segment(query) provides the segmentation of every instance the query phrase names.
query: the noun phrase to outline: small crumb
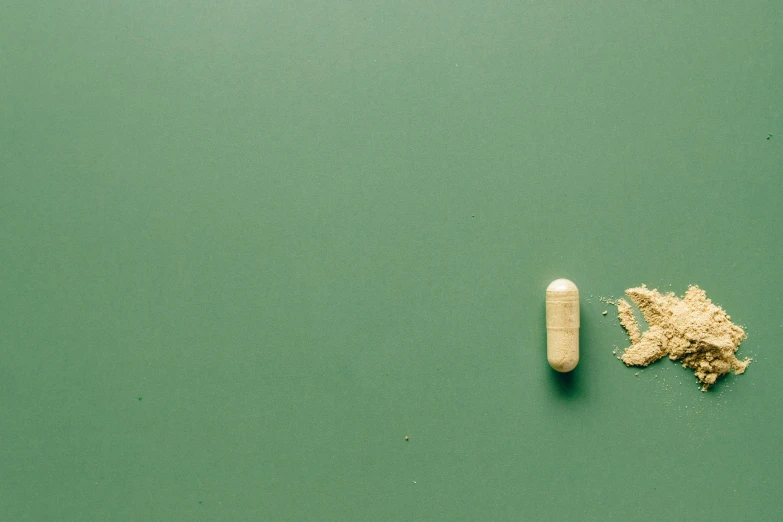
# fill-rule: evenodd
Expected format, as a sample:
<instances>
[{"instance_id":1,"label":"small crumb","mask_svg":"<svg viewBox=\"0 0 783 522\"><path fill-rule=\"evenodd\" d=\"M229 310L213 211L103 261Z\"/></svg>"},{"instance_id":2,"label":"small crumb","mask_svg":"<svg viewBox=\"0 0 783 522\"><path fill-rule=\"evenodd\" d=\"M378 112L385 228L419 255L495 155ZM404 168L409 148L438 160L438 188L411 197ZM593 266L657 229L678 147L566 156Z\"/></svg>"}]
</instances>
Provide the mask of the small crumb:
<instances>
[{"instance_id":1,"label":"small crumb","mask_svg":"<svg viewBox=\"0 0 783 522\"><path fill-rule=\"evenodd\" d=\"M639 376L639 372L637 372L636 371L635 376Z\"/></svg>"},{"instance_id":2,"label":"small crumb","mask_svg":"<svg viewBox=\"0 0 783 522\"><path fill-rule=\"evenodd\" d=\"M607 312L606 310L602 312L602 315L605 316L608 314L608 310Z\"/></svg>"},{"instance_id":3,"label":"small crumb","mask_svg":"<svg viewBox=\"0 0 783 522\"><path fill-rule=\"evenodd\" d=\"M405 439L405 441L409 441L409 438L406 434Z\"/></svg>"}]
</instances>

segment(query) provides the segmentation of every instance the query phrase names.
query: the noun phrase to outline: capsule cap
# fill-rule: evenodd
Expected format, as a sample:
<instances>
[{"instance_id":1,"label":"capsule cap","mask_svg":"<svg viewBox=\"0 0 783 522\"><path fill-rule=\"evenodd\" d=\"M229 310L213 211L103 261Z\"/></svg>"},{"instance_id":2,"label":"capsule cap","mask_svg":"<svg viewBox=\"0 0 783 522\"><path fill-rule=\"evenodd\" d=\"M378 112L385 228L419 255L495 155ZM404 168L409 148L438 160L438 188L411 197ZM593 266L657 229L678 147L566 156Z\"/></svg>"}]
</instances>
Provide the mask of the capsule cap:
<instances>
[{"instance_id":1,"label":"capsule cap","mask_svg":"<svg viewBox=\"0 0 783 522\"><path fill-rule=\"evenodd\" d=\"M555 293L560 294L567 293L575 293L578 297L578 289L576 285L571 281L565 278L561 278L553 281L550 283L546 290L547 293Z\"/></svg>"}]
</instances>

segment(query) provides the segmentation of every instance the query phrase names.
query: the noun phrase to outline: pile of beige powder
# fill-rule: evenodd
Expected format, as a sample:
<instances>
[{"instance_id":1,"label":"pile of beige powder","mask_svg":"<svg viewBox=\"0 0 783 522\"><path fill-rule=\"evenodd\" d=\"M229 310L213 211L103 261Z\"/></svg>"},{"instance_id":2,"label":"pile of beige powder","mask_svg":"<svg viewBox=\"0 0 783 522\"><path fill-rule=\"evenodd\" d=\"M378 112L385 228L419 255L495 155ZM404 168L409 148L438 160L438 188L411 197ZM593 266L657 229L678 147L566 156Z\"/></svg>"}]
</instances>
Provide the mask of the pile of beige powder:
<instances>
[{"instance_id":1,"label":"pile of beige powder","mask_svg":"<svg viewBox=\"0 0 783 522\"><path fill-rule=\"evenodd\" d=\"M651 290L643 286L629 289L625 293L632 302L637 305L649 327L642 335L630 305L625 299L610 302L617 306L620 321L630 337L631 345L624 352L621 359L627 366L646 366L667 355L673 360L681 361L684 367L691 368L702 385L702 391L706 391L719 377L733 369L735 374L742 374L752 359L739 360L735 355L739 345L747 336L744 330L731 322L730 317L722 308L714 304L698 286L690 286L683 297L679 298L673 293L662 294L656 289Z\"/></svg>"}]
</instances>

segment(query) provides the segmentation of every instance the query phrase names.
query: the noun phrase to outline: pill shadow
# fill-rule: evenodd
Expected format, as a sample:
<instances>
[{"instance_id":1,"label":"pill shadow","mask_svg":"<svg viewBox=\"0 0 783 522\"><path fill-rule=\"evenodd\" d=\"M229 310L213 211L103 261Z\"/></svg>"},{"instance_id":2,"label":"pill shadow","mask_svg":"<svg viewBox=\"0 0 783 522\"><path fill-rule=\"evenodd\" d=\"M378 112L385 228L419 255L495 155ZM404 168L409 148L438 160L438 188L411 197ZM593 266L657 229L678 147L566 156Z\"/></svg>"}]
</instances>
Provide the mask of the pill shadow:
<instances>
[{"instance_id":1,"label":"pill shadow","mask_svg":"<svg viewBox=\"0 0 783 522\"><path fill-rule=\"evenodd\" d=\"M581 396L583 391L581 384L580 373L578 365L573 371L565 373L557 372L556 370L549 368L551 375L549 380L552 393L560 399L565 399L572 400Z\"/></svg>"}]
</instances>

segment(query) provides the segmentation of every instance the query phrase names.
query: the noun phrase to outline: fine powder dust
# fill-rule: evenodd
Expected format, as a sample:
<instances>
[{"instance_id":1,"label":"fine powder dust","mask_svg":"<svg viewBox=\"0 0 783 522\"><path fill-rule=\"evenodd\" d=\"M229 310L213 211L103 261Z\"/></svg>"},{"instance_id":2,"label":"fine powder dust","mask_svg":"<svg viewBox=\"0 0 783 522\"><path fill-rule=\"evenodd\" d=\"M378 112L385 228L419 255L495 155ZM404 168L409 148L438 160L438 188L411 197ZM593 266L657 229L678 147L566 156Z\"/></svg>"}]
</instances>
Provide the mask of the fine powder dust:
<instances>
[{"instance_id":1,"label":"fine powder dust","mask_svg":"<svg viewBox=\"0 0 783 522\"><path fill-rule=\"evenodd\" d=\"M690 286L683 297L679 298L673 293L662 294L656 289L651 290L643 286L626 290L626 295L640 310L649 327L645 333L641 333L630 304L624 298L611 303L617 306L619 320L629 336L632 345L623 352L622 361L628 366L646 366L667 355L673 360L681 361L684 367L691 368L702 385L702 391L706 391L719 377L733 369L735 374L742 374L752 359L738 360L735 355L739 345L747 336L744 330L730 321L730 316L720 307L714 304L698 286Z\"/></svg>"}]
</instances>

